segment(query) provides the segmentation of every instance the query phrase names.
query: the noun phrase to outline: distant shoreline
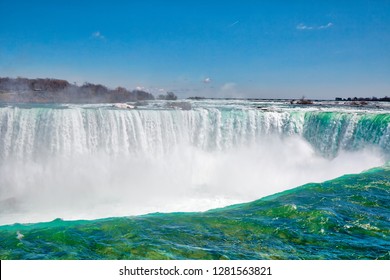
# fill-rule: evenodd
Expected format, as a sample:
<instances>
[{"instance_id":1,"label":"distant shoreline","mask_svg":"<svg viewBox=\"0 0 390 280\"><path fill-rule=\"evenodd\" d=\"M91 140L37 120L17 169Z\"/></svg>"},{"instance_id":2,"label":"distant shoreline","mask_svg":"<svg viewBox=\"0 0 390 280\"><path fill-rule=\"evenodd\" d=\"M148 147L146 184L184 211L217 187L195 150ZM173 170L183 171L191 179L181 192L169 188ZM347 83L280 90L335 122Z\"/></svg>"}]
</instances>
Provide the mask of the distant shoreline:
<instances>
[{"instance_id":1,"label":"distant shoreline","mask_svg":"<svg viewBox=\"0 0 390 280\"><path fill-rule=\"evenodd\" d=\"M154 95L148 92L141 90L129 90L123 87L118 87L114 89L110 89L103 85L99 84L85 83L81 86L72 84L65 80L44 78L46 79L37 79L0 77L0 102L21 103L106 103L133 102L147 100L152 100L156 99ZM169 100L173 100L177 99L176 95L172 92L168 92L164 95L158 95L157 99Z\"/></svg>"},{"instance_id":2,"label":"distant shoreline","mask_svg":"<svg viewBox=\"0 0 390 280\"><path fill-rule=\"evenodd\" d=\"M154 100L176 100L177 96L172 92L168 92L164 95L160 95L156 97L153 94L143 90L129 90L120 86L114 89L110 89L103 85L99 84L85 83L81 86L72 84L65 80L49 78L36 78L38 79L0 77L0 102L7 103L72 103L76 104L117 103L121 103ZM315 105L316 102L324 102L328 101L337 102L345 102L339 105L355 106L366 106L370 102L390 102L390 97L385 96L381 98L373 97L369 98L355 97L328 99L307 99L303 97L299 99L285 98L261 98L251 97L247 98L237 97L214 97L192 96L184 99L195 100L237 100L260 101L274 100L299 105Z\"/></svg>"}]
</instances>

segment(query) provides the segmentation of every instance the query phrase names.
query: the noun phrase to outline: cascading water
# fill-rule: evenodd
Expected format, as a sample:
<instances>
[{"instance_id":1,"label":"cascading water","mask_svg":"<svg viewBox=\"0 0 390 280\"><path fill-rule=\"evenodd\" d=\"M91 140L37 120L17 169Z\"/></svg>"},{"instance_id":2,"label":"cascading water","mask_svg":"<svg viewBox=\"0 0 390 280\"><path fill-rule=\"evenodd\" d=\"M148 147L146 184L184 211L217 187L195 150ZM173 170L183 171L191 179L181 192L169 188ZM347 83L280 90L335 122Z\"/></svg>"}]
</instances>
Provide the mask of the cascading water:
<instances>
[{"instance_id":1,"label":"cascading water","mask_svg":"<svg viewBox=\"0 0 390 280\"><path fill-rule=\"evenodd\" d=\"M383 164L390 149L390 115L379 112L363 113L354 110L341 112L281 108L262 110L244 102L236 106L197 102L191 110L178 110L149 107L132 110L119 110L106 105L96 106L57 106L49 105L28 107L18 106L5 106L0 109L0 202L0 223L27 222L61 218L72 219L130 215L158 211L186 211L203 210L255 199L312 181L321 181Z\"/></svg>"}]
</instances>

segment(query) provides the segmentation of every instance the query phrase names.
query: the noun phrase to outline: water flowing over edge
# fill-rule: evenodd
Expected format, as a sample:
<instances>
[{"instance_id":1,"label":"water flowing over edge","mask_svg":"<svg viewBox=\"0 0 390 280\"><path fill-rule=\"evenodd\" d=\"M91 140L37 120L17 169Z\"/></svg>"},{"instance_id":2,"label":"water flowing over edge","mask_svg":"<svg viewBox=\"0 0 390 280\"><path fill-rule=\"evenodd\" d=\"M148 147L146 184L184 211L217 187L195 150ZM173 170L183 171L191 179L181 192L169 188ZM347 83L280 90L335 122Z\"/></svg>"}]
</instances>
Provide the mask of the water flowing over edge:
<instances>
[{"instance_id":1,"label":"water flowing over edge","mask_svg":"<svg viewBox=\"0 0 390 280\"><path fill-rule=\"evenodd\" d=\"M204 210L252 200L312 181L322 181L348 173L355 173L371 167L383 164L387 159L390 148L390 116L387 112L346 110L312 110L288 108L255 107L250 104L208 104L196 103L191 110L174 110L170 108L151 106L134 110L119 110L110 106L70 106L57 107L50 105L27 108L20 106L0 107L0 197L6 206L2 210L8 218L3 223L15 222L28 213L24 222L57 217L90 218L136 214L159 211L185 211ZM39 214L48 210L53 212L45 218ZM78 213L69 213L69 207L76 209ZM122 207L129 204L135 207ZM161 200L166 204L161 207Z\"/></svg>"}]
</instances>

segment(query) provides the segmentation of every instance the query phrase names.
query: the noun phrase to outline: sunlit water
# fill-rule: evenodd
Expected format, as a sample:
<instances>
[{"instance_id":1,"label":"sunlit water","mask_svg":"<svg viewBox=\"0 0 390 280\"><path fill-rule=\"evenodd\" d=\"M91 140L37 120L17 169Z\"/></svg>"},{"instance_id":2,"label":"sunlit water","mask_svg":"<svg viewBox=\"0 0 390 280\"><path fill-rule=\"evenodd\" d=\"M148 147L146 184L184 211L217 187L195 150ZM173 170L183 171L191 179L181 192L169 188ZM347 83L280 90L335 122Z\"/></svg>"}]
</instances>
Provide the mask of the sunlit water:
<instances>
[{"instance_id":1,"label":"sunlit water","mask_svg":"<svg viewBox=\"0 0 390 280\"><path fill-rule=\"evenodd\" d=\"M71 220L126 216L158 212L201 211L255 200L311 182L322 182L346 174L357 173L384 164L389 159L390 143L390 112L387 107L354 108L327 103L315 106L299 106L273 101L206 100L202 101L185 101L189 104L157 102L142 105L133 110L118 109L109 104L87 105L4 105L0 109L0 224L28 223L58 219ZM280 226L284 227L287 245L291 232L303 231L291 225L295 210L300 209L305 213L295 213L304 220L307 210L320 215L308 219L307 230L315 236L335 229L320 226L322 219L329 221L329 213L312 200L317 189L313 188L278 197L272 202L259 202L264 212L257 212L257 202L242 208L210 212L211 218L192 225L191 218L196 220L204 214L158 215L154 218L98 221L99 227L123 226L125 236L127 226L150 227L145 239L149 239L156 234L153 229L167 220L174 228L180 224L194 234L205 237L205 226L211 232L222 222L233 227L224 229L224 237L247 228L254 237L256 232L265 236L277 230L278 226L272 227L270 221L286 215ZM364 197L364 186L353 178L356 195L369 200L364 202L357 199L357 203L368 207L362 217L370 217L372 211L382 213L384 224L373 226L374 222L360 220L345 222L356 214L352 211L340 227L359 225L372 233L381 232L378 241L388 241L388 233L380 228L387 225L390 217L382 208L389 199L382 194L389 192L388 185L363 174L366 185L377 184L373 197ZM138 253L106 253L90 248L83 254L75 254L74 258L164 258L220 258L273 258L269 253L242 252L242 257L232 252L213 254L200 249L199 256L183 251L174 253L161 245L151 250L156 253L149 256ZM335 182L333 200L324 195L331 213L339 205L348 209L348 205L336 201L337 196L352 195ZM256 217L257 213L269 218L269 228L252 228L244 217ZM53 228L46 237L49 241L59 228L69 227L69 234L75 230L74 225L56 221L48 225ZM3 232L11 239L15 228L6 226ZM184 236L178 236L178 244L195 242ZM25 253L18 254L2 255L11 258L29 258ZM63 258L51 253L42 243L39 247L53 258ZM280 258L292 258L291 255L276 254L279 249L275 247L271 251ZM279 214L273 214L275 205L286 205ZM104 233L105 242L112 243L115 238ZM87 234L91 222L80 225ZM135 238L144 236L127 228ZM42 226L27 228L32 234ZM44 256L35 252L31 258L40 258ZM388 179L387 168L382 175ZM205 246L217 246L206 241ZM355 258L353 252L345 258ZM385 249L378 252L386 257ZM334 253L333 259L342 256ZM292 201L281 203L284 198ZM81 249L76 246L68 251ZM248 240L242 240L244 246ZM172 232L165 232L168 237ZM242 251L250 250L240 247Z\"/></svg>"}]
</instances>

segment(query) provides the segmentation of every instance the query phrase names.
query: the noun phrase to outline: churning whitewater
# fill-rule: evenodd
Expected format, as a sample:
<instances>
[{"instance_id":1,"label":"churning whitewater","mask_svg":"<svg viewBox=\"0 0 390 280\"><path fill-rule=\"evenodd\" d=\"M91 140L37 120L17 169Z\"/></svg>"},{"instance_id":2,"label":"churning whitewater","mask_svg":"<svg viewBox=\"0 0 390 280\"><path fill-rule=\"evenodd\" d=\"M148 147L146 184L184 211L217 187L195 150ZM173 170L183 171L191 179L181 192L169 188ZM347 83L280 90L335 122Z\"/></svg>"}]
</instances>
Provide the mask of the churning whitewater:
<instances>
[{"instance_id":1,"label":"churning whitewater","mask_svg":"<svg viewBox=\"0 0 390 280\"><path fill-rule=\"evenodd\" d=\"M301 107L273 101L265 102L245 101L207 100L203 101L188 101L183 108L183 102L151 102L131 110L114 107L110 104L88 105L49 104L35 105L1 105L0 113L0 224L27 223L52 220L58 218L69 220L135 215L156 212L199 211L250 201L310 182L322 182L345 174L356 173L384 164L388 159L390 148L390 112L385 108L373 108L363 109L325 104L321 106Z\"/></svg>"}]
</instances>

